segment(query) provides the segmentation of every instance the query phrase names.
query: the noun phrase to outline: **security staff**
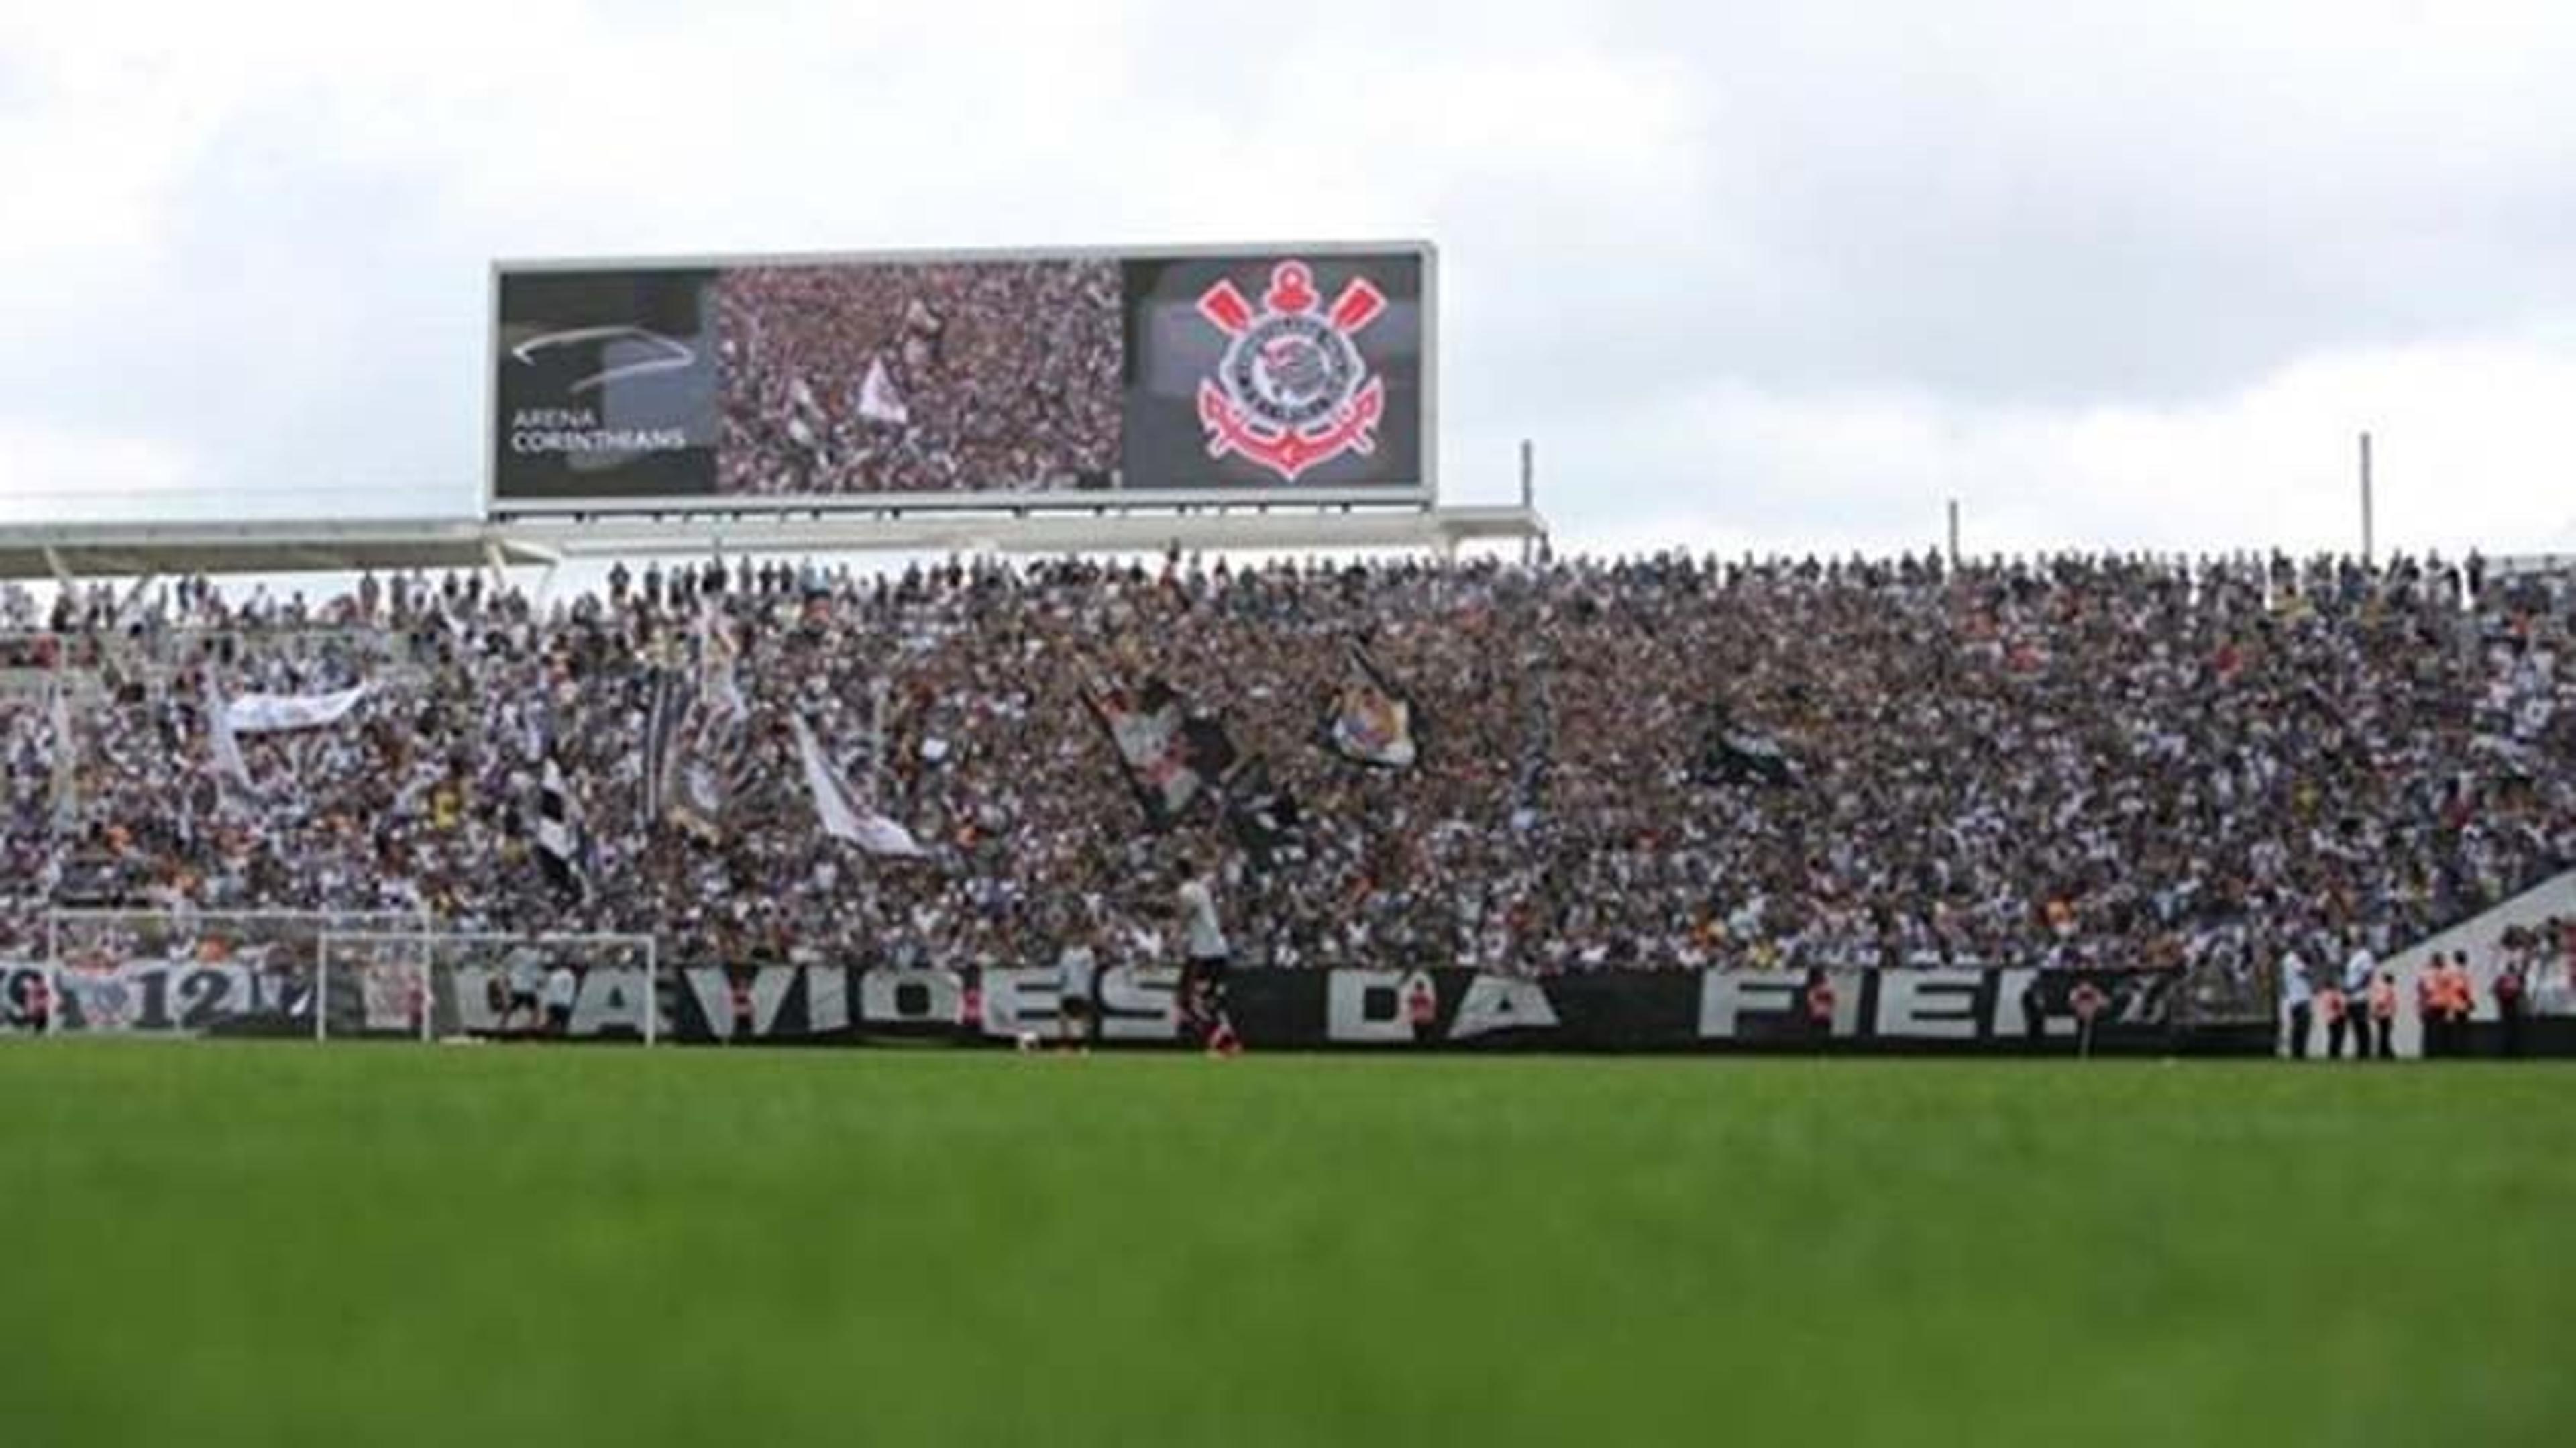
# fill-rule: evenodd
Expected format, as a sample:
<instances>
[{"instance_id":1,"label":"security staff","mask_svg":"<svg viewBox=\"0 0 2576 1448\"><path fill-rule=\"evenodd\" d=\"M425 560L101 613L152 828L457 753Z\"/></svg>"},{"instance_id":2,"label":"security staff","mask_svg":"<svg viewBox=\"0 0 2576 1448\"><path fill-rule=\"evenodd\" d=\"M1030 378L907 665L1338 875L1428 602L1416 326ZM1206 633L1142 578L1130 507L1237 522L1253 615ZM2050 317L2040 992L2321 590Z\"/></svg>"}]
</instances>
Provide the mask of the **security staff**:
<instances>
[{"instance_id":1,"label":"security staff","mask_svg":"<svg viewBox=\"0 0 2576 1448\"><path fill-rule=\"evenodd\" d=\"M2382 970L2374 979L2367 991L2367 1006L2370 1030L2375 1042L2375 1057L2381 1060L2394 1060L2393 1027L2398 1007L2398 993L2392 973Z\"/></svg>"},{"instance_id":2,"label":"security staff","mask_svg":"<svg viewBox=\"0 0 2576 1448\"><path fill-rule=\"evenodd\" d=\"M2474 986L2463 952L2453 952L2448 964L2437 971L2436 993L2441 1005L2444 1023L2444 1054L2449 1057L2467 1053L2467 1025L2474 1008Z\"/></svg>"}]
</instances>

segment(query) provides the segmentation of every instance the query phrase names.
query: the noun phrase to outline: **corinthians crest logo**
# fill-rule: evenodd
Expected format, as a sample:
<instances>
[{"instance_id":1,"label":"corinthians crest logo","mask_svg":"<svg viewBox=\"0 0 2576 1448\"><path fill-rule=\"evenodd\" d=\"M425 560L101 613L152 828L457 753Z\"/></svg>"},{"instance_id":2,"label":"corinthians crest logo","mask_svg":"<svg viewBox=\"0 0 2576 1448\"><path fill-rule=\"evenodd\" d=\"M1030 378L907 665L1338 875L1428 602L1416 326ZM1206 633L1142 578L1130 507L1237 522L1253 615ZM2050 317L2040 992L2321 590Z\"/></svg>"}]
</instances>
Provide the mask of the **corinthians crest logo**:
<instances>
[{"instance_id":1,"label":"corinthians crest logo","mask_svg":"<svg viewBox=\"0 0 2576 1448\"><path fill-rule=\"evenodd\" d=\"M1288 260L1276 264L1257 312L1230 280L1217 282L1198 298L1198 313L1230 339L1213 378L1200 382L1198 408L1210 459L1239 455L1292 483L1306 472L1344 453L1371 454L1384 407L1384 382L1371 375L1354 339L1387 309L1386 297L1366 278L1353 278L1327 306L1315 287L1312 268L1304 261Z\"/></svg>"}]
</instances>

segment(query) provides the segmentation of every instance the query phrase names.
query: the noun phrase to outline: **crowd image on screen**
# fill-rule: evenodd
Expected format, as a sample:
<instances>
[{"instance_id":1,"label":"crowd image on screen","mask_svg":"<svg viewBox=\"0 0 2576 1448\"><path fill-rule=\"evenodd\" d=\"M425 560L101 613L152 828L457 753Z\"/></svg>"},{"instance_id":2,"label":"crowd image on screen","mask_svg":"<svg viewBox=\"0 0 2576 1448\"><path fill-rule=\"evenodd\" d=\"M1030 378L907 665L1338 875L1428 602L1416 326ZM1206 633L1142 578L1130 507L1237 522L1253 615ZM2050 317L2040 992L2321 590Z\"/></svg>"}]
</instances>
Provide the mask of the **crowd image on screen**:
<instances>
[{"instance_id":1,"label":"crowd image on screen","mask_svg":"<svg viewBox=\"0 0 2576 1448\"><path fill-rule=\"evenodd\" d=\"M617 571L604 591L544 605L477 574L394 575L327 599L182 584L9 599L0 691L0 956L37 950L44 907L74 888L164 907L423 910L454 929L649 931L671 961L1034 966L1079 941L1113 964L1170 964L1169 862L1222 858L1228 924L1249 964L1446 964L1515 973L1979 964L2170 969L2257 994L2286 953L2315 963L2399 948L2576 862L2576 683L2566 666L2576 593L2443 560L2048 558L2015 561L1710 559L1673 556L1619 560L1291 562L950 562L880 577L784 559ZM1296 803L1293 839L1248 851L1211 800L1154 831L1083 691L1151 680L1211 715ZM650 805L656 691L719 638L743 699L720 820L680 830ZM1420 754L1410 768L1363 768L1317 742L1358 651L1412 702ZM210 700L324 692L363 681L371 692L334 726L241 738L247 787L212 766ZM925 859L879 858L821 832L792 733L801 717L858 796L923 842ZM535 800L550 755L579 811L589 889L571 895L532 859ZM2565 973L2563 948L2522 939L2542 991ZM1777 770L1710 769L1714 748L1780 761Z\"/></svg>"},{"instance_id":2,"label":"crowd image on screen","mask_svg":"<svg viewBox=\"0 0 2576 1448\"><path fill-rule=\"evenodd\" d=\"M986 262L895 265L746 267L724 271L714 286L721 373L718 492L769 496L1058 490L1106 485L1119 465L1121 437L1122 292L1116 261Z\"/></svg>"}]
</instances>

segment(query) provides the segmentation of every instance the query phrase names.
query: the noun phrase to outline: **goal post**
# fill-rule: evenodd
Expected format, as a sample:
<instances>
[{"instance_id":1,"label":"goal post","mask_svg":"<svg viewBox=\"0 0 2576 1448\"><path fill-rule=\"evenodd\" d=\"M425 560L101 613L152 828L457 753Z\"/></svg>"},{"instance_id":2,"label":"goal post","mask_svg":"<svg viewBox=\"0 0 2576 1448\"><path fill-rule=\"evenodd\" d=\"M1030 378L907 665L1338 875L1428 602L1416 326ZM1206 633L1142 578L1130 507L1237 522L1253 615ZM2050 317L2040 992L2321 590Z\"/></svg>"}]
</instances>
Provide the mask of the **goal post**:
<instances>
[{"instance_id":1,"label":"goal post","mask_svg":"<svg viewBox=\"0 0 2576 1448\"><path fill-rule=\"evenodd\" d=\"M318 963L313 1032L315 1040L433 1041L439 1034L429 935L413 933L332 932L322 939Z\"/></svg>"},{"instance_id":2,"label":"goal post","mask_svg":"<svg viewBox=\"0 0 2576 1448\"><path fill-rule=\"evenodd\" d=\"M46 912L44 986L48 1034L176 1038L211 1035L293 1037L313 1035L320 940L333 930L419 930L429 918L413 911L212 910L192 908L62 907Z\"/></svg>"},{"instance_id":3,"label":"goal post","mask_svg":"<svg viewBox=\"0 0 2576 1448\"><path fill-rule=\"evenodd\" d=\"M329 932L321 942L314 1030L316 1040L494 1041L525 1040L659 1043L666 1008L657 941L650 934L536 933L352 930Z\"/></svg>"}]
</instances>

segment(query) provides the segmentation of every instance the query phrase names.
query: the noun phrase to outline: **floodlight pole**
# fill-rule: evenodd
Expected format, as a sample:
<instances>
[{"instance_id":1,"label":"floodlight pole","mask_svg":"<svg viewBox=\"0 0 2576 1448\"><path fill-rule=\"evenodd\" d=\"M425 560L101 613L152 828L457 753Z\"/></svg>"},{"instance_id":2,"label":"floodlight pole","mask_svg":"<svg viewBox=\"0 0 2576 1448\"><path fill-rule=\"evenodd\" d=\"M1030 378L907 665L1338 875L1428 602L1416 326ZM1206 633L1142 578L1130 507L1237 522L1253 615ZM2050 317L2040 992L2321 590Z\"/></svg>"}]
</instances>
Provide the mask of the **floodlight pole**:
<instances>
[{"instance_id":1,"label":"floodlight pole","mask_svg":"<svg viewBox=\"0 0 2576 1448\"><path fill-rule=\"evenodd\" d=\"M886 725L891 684L888 675L880 674L871 679L871 715L866 798L867 808L882 813L884 806L882 791L883 766L887 749ZM865 916L869 951L875 950L880 925L879 908L878 867L875 861L867 860L861 884L861 906ZM732 1027L728 1024L728 1044Z\"/></svg>"},{"instance_id":2,"label":"floodlight pole","mask_svg":"<svg viewBox=\"0 0 2576 1448\"><path fill-rule=\"evenodd\" d=\"M1954 574L1958 571L1960 560L1960 503L1954 496L1946 503L1947 533L1947 558L1950 570Z\"/></svg>"},{"instance_id":3,"label":"floodlight pole","mask_svg":"<svg viewBox=\"0 0 2576 1448\"><path fill-rule=\"evenodd\" d=\"M1521 438L1521 512L1534 514L1538 506L1538 444L1527 438ZM1537 561L1538 538L1524 532L1521 536L1521 567L1526 568Z\"/></svg>"},{"instance_id":4,"label":"floodlight pole","mask_svg":"<svg viewBox=\"0 0 2576 1448\"><path fill-rule=\"evenodd\" d=\"M871 709L866 801L870 808L881 808L880 792L886 733L886 720L890 681L881 673L870 681Z\"/></svg>"},{"instance_id":5,"label":"floodlight pole","mask_svg":"<svg viewBox=\"0 0 2576 1448\"><path fill-rule=\"evenodd\" d=\"M2366 429L2359 435L2359 484L2362 562L2367 567L2375 557L2372 437Z\"/></svg>"}]
</instances>

